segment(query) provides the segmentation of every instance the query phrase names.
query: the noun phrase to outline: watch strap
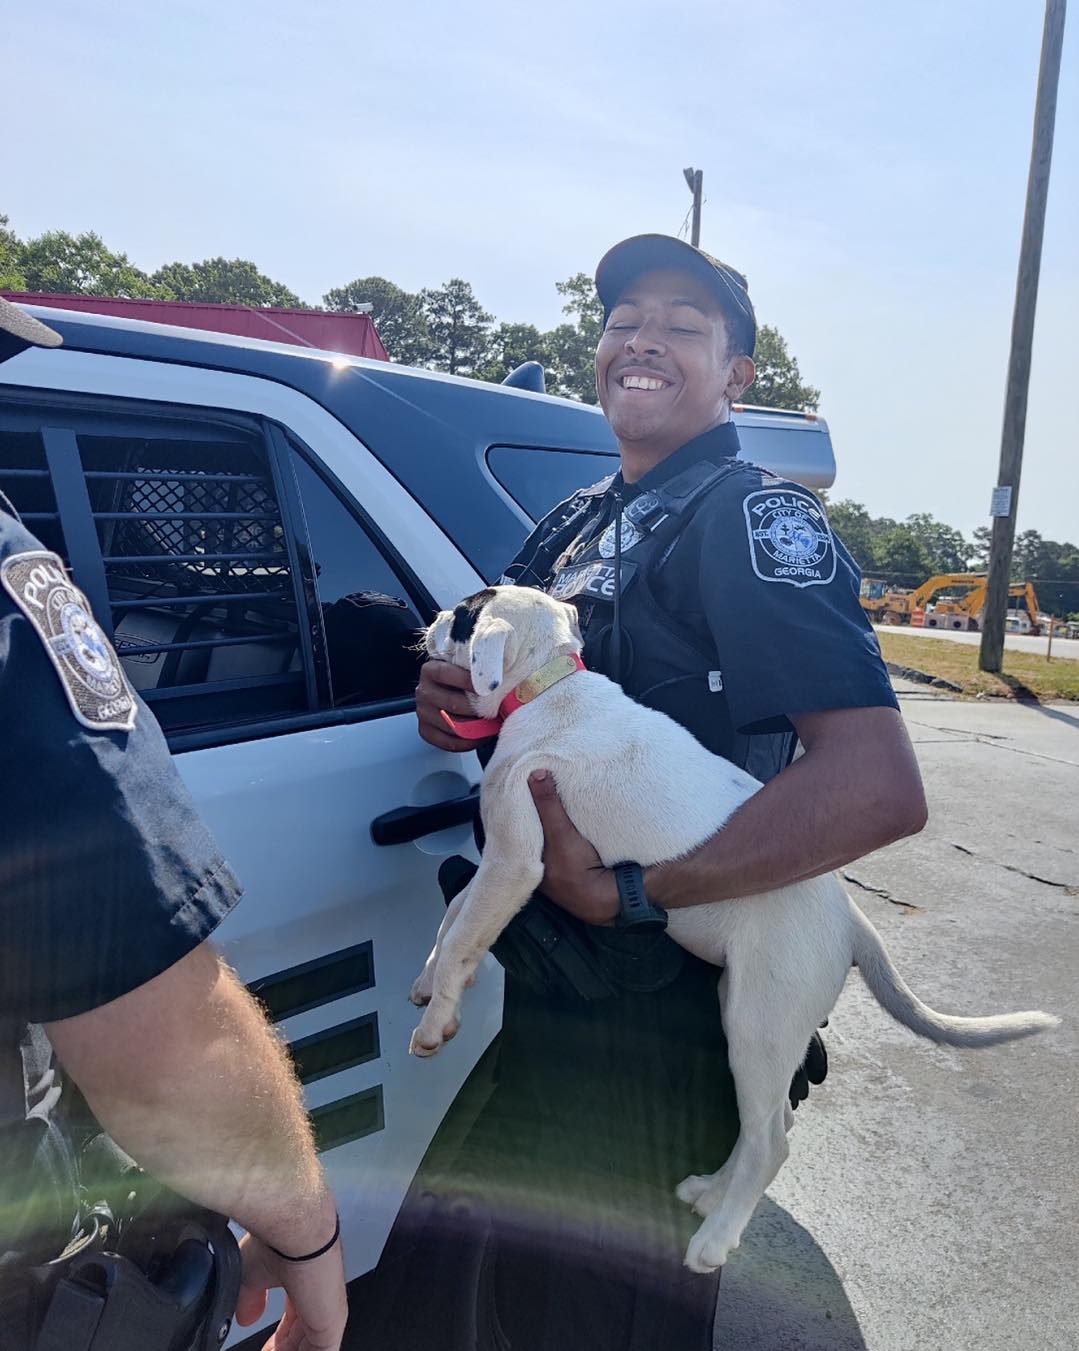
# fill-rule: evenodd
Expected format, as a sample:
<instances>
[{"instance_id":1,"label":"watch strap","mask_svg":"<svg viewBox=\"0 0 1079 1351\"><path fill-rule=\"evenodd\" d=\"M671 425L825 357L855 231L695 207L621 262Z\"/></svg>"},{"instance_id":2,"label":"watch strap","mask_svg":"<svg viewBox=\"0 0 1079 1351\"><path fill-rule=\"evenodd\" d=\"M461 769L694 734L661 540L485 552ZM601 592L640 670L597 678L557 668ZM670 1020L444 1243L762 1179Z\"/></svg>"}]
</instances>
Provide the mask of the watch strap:
<instances>
[{"instance_id":1,"label":"watch strap","mask_svg":"<svg viewBox=\"0 0 1079 1351\"><path fill-rule=\"evenodd\" d=\"M631 927L641 931L666 929L668 920L667 912L651 903L646 894L642 869L638 863L627 861L615 865L612 870L615 876L620 900L620 914L615 923L620 927Z\"/></svg>"}]
</instances>

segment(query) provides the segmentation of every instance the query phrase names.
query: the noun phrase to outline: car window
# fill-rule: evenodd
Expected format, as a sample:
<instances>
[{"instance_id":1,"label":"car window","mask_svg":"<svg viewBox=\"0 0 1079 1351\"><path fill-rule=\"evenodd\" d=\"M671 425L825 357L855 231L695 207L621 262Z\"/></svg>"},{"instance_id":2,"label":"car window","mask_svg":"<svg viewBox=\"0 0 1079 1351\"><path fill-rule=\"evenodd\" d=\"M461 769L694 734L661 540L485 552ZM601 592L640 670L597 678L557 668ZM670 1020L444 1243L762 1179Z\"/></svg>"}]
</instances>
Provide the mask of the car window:
<instances>
[{"instance_id":1,"label":"car window","mask_svg":"<svg viewBox=\"0 0 1079 1351\"><path fill-rule=\"evenodd\" d=\"M425 621L431 617L431 605L405 581L348 504L299 451L293 450L293 465L307 526L328 658L333 705L339 707L414 695L422 657L417 645Z\"/></svg>"},{"instance_id":2,"label":"car window","mask_svg":"<svg viewBox=\"0 0 1079 1351\"><path fill-rule=\"evenodd\" d=\"M618 459L615 455L548 448L495 446L488 450L487 459L489 470L533 521L538 521L553 507L579 489L590 486L618 469ZM501 567L509 560L500 560Z\"/></svg>"},{"instance_id":3,"label":"car window","mask_svg":"<svg viewBox=\"0 0 1079 1351\"><path fill-rule=\"evenodd\" d=\"M312 708L314 684L304 664L294 582L295 558L285 530L263 430L256 421L177 417L174 411L125 413L59 399L56 405L15 404L0 411L0 482L30 529L65 558L115 646L130 680L168 732L230 726Z\"/></svg>"}]
</instances>

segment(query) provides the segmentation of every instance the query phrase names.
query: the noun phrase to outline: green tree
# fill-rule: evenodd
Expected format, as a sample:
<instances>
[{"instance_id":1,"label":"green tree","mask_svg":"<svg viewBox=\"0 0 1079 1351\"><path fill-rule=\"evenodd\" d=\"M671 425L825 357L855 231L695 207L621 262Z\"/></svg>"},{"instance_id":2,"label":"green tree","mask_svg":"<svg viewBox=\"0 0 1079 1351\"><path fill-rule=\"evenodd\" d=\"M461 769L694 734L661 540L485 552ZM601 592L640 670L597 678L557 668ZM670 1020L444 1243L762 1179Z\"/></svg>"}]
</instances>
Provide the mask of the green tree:
<instances>
[{"instance_id":1,"label":"green tree","mask_svg":"<svg viewBox=\"0 0 1079 1351\"><path fill-rule=\"evenodd\" d=\"M27 290L40 292L146 298L172 298L172 292L166 287L158 284L131 263L126 254L113 252L107 248L100 236L93 232L73 235L65 231L50 231L23 243L19 252L19 264Z\"/></svg>"},{"instance_id":2,"label":"green tree","mask_svg":"<svg viewBox=\"0 0 1079 1351\"><path fill-rule=\"evenodd\" d=\"M406 291L383 277L374 276L356 279L344 286L330 290L323 298L326 308L339 312L354 312L360 304L372 304L371 315L378 333L392 360L406 365L421 366L429 359L431 342L420 296Z\"/></svg>"},{"instance_id":3,"label":"green tree","mask_svg":"<svg viewBox=\"0 0 1079 1351\"><path fill-rule=\"evenodd\" d=\"M580 272L556 284L556 290L564 298L563 313L570 319L545 335L550 363L548 391L591 404L598 402L595 384L595 351L603 330L603 309L591 277L586 273Z\"/></svg>"},{"instance_id":4,"label":"green tree","mask_svg":"<svg viewBox=\"0 0 1079 1351\"><path fill-rule=\"evenodd\" d=\"M934 570L926 549L908 524L882 520L878 521L872 548L873 558L873 571L887 580L903 585L914 586L931 575Z\"/></svg>"},{"instance_id":5,"label":"green tree","mask_svg":"<svg viewBox=\"0 0 1079 1351\"><path fill-rule=\"evenodd\" d=\"M764 325L759 328L755 355L756 375L753 383L741 397L741 402L768 407L798 410L816 410L820 399L820 391L802 381L797 359L790 354L786 341L775 327Z\"/></svg>"},{"instance_id":6,"label":"green tree","mask_svg":"<svg viewBox=\"0 0 1079 1351\"><path fill-rule=\"evenodd\" d=\"M547 370L551 363L547 335L541 333L534 325L523 323L502 323L491 333L487 352L483 365L476 372L478 378L493 382L501 382L511 372L526 361L537 361Z\"/></svg>"},{"instance_id":7,"label":"green tree","mask_svg":"<svg viewBox=\"0 0 1079 1351\"><path fill-rule=\"evenodd\" d=\"M21 291L28 289L21 262L22 246L14 232L8 228L8 217L0 213L0 290Z\"/></svg>"},{"instance_id":8,"label":"green tree","mask_svg":"<svg viewBox=\"0 0 1079 1351\"><path fill-rule=\"evenodd\" d=\"M427 363L431 368L462 376L471 376L483 365L487 350L492 316L484 310L474 295L471 286L460 278L453 278L438 289L424 289L420 294L430 342Z\"/></svg>"},{"instance_id":9,"label":"green tree","mask_svg":"<svg viewBox=\"0 0 1079 1351\"><path fill-rule=\"evenodd\" d=\"M254 307L274 306L296 308L307 308L295 293L285 286L261 273L255 264L249 260L218 257L190 264L175 262L163 266L153 274L151 281L179 301L247 305Z\"/></svg>"},{"instance_id":10,"label":"green tree","mask_svg":"<svg viewBox=\"0 0 1079 1351\"><path fill-rule=\"evenodd\" d=\"M971 548L970 565L972 570L979 571L987 571L990 548L991 534L991 527L982 526L975 528L973 534Z\"/></svg>"},{"instance_id":11,"label":"green tree","mask_svg":"<svg viewBox=\"0 0 1079 1351\"><path fill-rule=\"evenodd\" d=\"M874 544L875 522L864 505L847 499L829 505L827 509L829 522L864 573L871 573L875 567Z\"/></svg>"},{"instance_id":12,"label":"green tree","mask_svg":"<svg viewBox=\"0 0 1079 1351\"><path fill-rule=\"evenodd\" d=\"M931 571L935 573L954 573L967 571L970 566L970 560L975 550L959 531L935 519L932 515L925 513L915 513L907 518L906 523L915 539L919 542L929 559Z\"/></svg>"}]
</instances>

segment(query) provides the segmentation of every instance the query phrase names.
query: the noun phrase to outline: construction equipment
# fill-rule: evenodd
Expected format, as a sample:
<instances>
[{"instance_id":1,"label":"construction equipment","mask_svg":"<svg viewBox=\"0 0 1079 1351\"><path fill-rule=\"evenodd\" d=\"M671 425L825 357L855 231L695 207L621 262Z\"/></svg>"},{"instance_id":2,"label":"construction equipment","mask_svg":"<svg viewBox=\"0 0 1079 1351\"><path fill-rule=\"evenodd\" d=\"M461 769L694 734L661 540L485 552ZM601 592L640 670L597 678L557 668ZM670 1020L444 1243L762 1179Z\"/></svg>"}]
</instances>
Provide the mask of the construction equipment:
<instances>
[{"instance_id":1,"label":"construction equipment","mask_svg":"<svg viewBox=\"0 0 1079 1351\"><path fill-rule=\"evenodd\" d=\"M866 578L861 584L860 599L863 608L874 622L894 625L911 624L916 614L924 614L924 627L975 631L979 630L987 593L987 574L983 573L937 574L915 589L891 588L882 580ZM1007 595L1023 603L1016 609L1025 609L1030 619L1030 632L1037 635L1040 626L1037 597L1032 582L1012 583ZM948 595L933 603L933 598L939 590L965 588L965 593L957 596Z\"/></svg>"}]
</instances>

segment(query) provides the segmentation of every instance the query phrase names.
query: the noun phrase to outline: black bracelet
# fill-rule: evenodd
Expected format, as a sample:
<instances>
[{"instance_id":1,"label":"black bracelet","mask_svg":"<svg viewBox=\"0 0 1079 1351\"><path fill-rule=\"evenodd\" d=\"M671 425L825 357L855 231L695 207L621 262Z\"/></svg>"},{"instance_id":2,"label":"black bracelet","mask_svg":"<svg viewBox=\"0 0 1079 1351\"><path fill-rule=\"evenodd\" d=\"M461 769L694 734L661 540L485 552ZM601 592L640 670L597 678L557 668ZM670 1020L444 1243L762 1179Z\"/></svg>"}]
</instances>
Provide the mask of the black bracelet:
<instances>
[{"instance_id":1,"label":"black bracelet","mask_svg":"<svg viewBox=\"0 0 1079 1351\"><path fill-rule=\"evenodd\" d=\"M278 1257L290 1262L307 1262L315 1259L329 1252L339 1240L341 1227L339 1212L336 1216L335 1230L332 1237L326 1244L314 1251L301 1256L291 1256L268 1244L266 1246Z\"/></svg>"}]
</instances>

